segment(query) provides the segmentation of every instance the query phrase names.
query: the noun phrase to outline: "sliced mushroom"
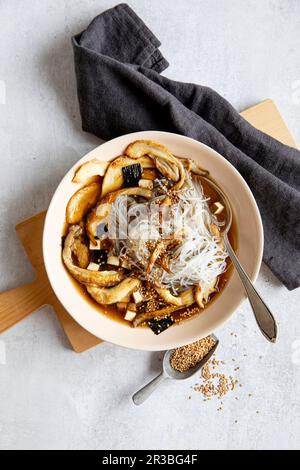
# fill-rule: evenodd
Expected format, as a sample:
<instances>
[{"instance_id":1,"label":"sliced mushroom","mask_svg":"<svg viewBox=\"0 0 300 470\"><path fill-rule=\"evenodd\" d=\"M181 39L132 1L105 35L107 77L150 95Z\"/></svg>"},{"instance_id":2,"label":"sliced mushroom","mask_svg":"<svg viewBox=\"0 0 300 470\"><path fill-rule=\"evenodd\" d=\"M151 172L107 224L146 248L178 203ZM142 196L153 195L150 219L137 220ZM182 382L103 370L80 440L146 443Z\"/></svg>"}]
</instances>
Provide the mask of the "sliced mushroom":
<instances>
[{"instance_id":1,"label":"sliced mushroom","mask_svg":"<svg viewBox=\"0 0 300 470\"><path fill-rule=\"evenodd\" d=\"M92 286L86 286L88 292L97 303L102 304L111 304L121 302L125 296L129 295L140 287L141 280L133 277L128 277L113 287L108 288L104 288Z\"/></svg>"},{"instance_id":2,"label":"sliced mushroom","mask_svg":"<svg viewBox=\"0 0 300 470\"><path fill-rule=\"evenodd\" d=\"M202 290L200 284L199 286L195 286L194 291L194 296L197 304L200 308L204 308L203 299L203 295Z\"/></svg>"},{"instance_id":3,"label":"sliced mushroom","mask_svg":"<svg viewBox=\"0 0 300 470\"><path fill-rule=\"evenodd\" d=\"M75 256L77 263L80 268L82 268L86 269L89 264L90 258L89 254L89 250L88 248L81 238L77 238L74 240L73 247L73 255Z\"/></svg>"},{"instance_id":4,"label":"sliced mushroom","mask_svg":"<svg viewBox=\"0 0 300 470\"><path fill-rule=\"evenodd\" d=\"M76 252L76 247L78 240L82 240L84 233L83 229L78 225L74 225L70 227L69 232L65 240L64 247L62 255L64 263L66 267L73 277L81 283L96 286L114 286L124 279L124 274L123 270L115 271L92 271L76 266L73 261L74 249Z\"/></svg>"},{"instance_id":5,"label":"sliced mushroom","mask_svg":"<svg viewBox=\"0 0 300 470\"><path fill-rule=\"evenodd\" d=\"M78 168L72 181L75 183L87 184L98 180L99 176L104 176L106 170L109 162L96 159L94 159L85 163Z\"/></svg>"},{"instance_id":6,"label":"sliced mushroom","mask_svg":"<svg viewBox=\"0 0 300 470\"><path fill-rule=\"evenodd\" d=\"M206 303L207 303L211 294L217 291L217 288L218 278L216 278L211 281L212 282L207 283L204 287L202 285L202 294L203 302Z\"/></svg>"},{"instance_id":7,"label":"sliced mushroom","mask_svg":"<svg viewBox=\"0 0 300 470\"><path fill-rule=\"evenodd\" d=\"M212 235L217 238L220 238L220 232L217 226L218 225L212 224L210 226L210 230Z\"/></svg>"},{"instance_id":8,"label":"sliced mushroom","mask_svg":"<svg viewBox=\"0 0 300 470\"><path fill-rule=\"evenodd\" d=\"M161 259L157 260L158 263L167 273L171 274L172 272L169 265L169 257L167 253L163 253L160 258Z\"/></svg>"},{"instance_id":9,"label":"sliced mushroom","mask_svg":"<svg viewBox=\"0 0 300 470\"><path fill-rule=\"evenodd\" d=\"M191 160L191 172L199 176L205 176L209 175L209 171L201 168L194 160Z\"/></svg>"},{"instance_id":10,"label":"sliced mushroom","mask_svg":"<svg viewBox=\"0 0 300 470\"><path fill-rule=\"evenodd\" d=\"M209 171L201 168L193 159L182 157L177 156L176 158L180 159L180 160L185 168L189 171L197 175L201 176L205 176L209 175Z\"/></svg>"},{"instance_id":11,"label":"sliced mushroom","mask_svg":"<svg viewBox=\"0 0 300 470\"><path fill-rule=\"evenodd\" d=\"M101 202L88 214L86 224L86 228L87 234L92 243L96 246L98 242L95 237L98 237L97 231L97 227L103 222L107 222L111 207L111 203L104 201Z\"/></svg>"},{"instance_id":12,"label":"sliced mushroom","mask_svg":"<svg viewBox=\"0 0 300 470\"><path fill-rule=\"evenodd\" d=\"M195 301L192 289L189 289L184 292L178 296L176 296L172 295L168 288L161 288L155 287L156 291L165 302L165 303L174 305L179 306L187 306L193 304Z\"/></svg>"},{"instance_id":13,"label":"sliced mushroom","mask_svg":"<svg viewBox=\"0 0 300 470\"><path fill-rule=\"evenodd\" d=\"M138 313L133 323L135 327L136 327L145 322L153 318L158 319L170 314L184 309L190 306L195 303L193 288L190 288L185 291L181 293L179 297L172 296L168 289L162 289L169 292L168 293L160 291L159 295L164 299L163 295L165 295L165 301L168 302L172 299L175 304L175 299L180 298L180 306L178 301L176 305L170 305L161 309L150 312L144 312Z\"/></svg>"},{"instance_id":14,"label":"sliced mushroom","mask_svg":"<svg viewBox=\"0 0 300 470\"><path fill-rule=\"evenodd\" d=\"M148 266L147 264L146 272L148 275L150 274L155 263L159 257L165 249L166 245L166 241L165 240L161 240L157 242L155 247L149 259Z\"/></svg>"},{"instance_id":15,"label":"sliced mushroom","mask_svg":"<svg viewBox=\"0 0 300 470\"><path fill-rule=\"evenodd\" d=\"M179 231L181 232L174 233L172 237L168 239L164 239L157 241L154 249L149 259L148 265L146 269L146 273L149 275L154 265L163 254L168 247L172 247L177 245L181 240L184 234L183 231ZM159 261L161 264L161 259Z\"/></svg>"},{"instance_id":16,"label":"sliced mushroom","mask_svg":"<svg viewBox=\"0 0 300 470\"><path fill-rule=\"evenodd\" d=\"M128 195L129 196L138 196L143 197L146 199L151 199L152 195L151 191L146 189L137 187L127 188L115 191L110 193L103 197L94 209L88 214L86 226L87 233L91 241L96 244L95 238L97 235L97 226L101 223L107 220L109 215L112 203L120 196Z\"/></svg>"},{"instance_id":17,"label":"sliced mushroom","mask_svg":"<svg viewBox=\"0 0 300 470\"><path fill-rule=\"evenodd\" d=\"M144 323L145 322L154 318L157 319L161 318L174 312L182 309L182 307L175 306L171 306L165 307L161 309L150 312L148 312L138 313L135 318L133 322L133 326L136 327Z\"/></svg>"},{"instance_id":18,"label":"sliced mushroom","mask_svg":"<svg viewBox=\"0 0 300 470\"><path fill-rule=\"evenodd\" d=\"M125 154L134 159L137 159L147 155L154 159L156 165L159 170L158 165L166 172L168 167L168 169L172 168L172 164L176 169L176 171L173 167L172 177L175 178L175 173L177 178L176 180L171 179L176 182L172 189L179 189L183 186L185 179L185 171L182 162L171 154L164 146L153 141L142 140L138 140L130 144L125 150ZM163 161L165 164L164 166Z\"/></svg>"},{"instance_id":19,"label":"sliced mushroom","mask_svg":"<svg viewBox=\"0 0 300 470\"><path fill-rule=\"evenodd\" d=\"M157 158L159 157L165 160L171 160L175 158L168 150L167 148L157 142L145 140L137 140L128 145L124 153L131 158L136 159L140 158L146 155L151 155Z\"/></svg>"},{"instance_id":20,"label":"sliced mushroom","mask_svg":"<svg viewBox=\"0 0 300 470\"><path fill-rule=\"evenodd\" d=\"M131 299L131 294L127 294L124 298L121 299L121 302L125 303L129 303Z\"/></svg>"},{"instance_id":21,"label":"sliced mushroom","mask_svg":"<svg viewBox=\"0 0 300 470\"><path fill-rule=\"evenodd\" d=\"M194 289L194 297L196 302L199 307L199 308L203 309L208 301L209 300L209 296L217 290L217 286L218 278L215 278L210 282L204 285L195 286Z\"/></svg>"},{"instance_id":22,"label":"sliced mushroom","mask_svg":"<svg viewBox=\"0 0 300 470\"><path fill-rule=\"evenodd\" d=\"M158 173L156 169L149 169L145 168L142 173L142 177L143 179L152 180L152 181L158 178ZM154 165L153 161L151 160L153 165Z\"/></svg>"},{"instance_id":23,"label":"sliced mushroom","mask_svg":"<svg viewBox=\"0 0 300 470\"><path fill-rule=\"evenodd\" d=\"M165 302L166 304L170 304L178 306L182 306L182 301L180 297L177 297L171 294L171 292L166 288L161 288L155 287L155 289L156 291Z\"/></svg>"},{"instance_id":24,"label":"sliced mushroom","mask_svg":"<svg viewBox=\"0 0 300 470\"><path fill-rule=\"evenodd\" d=\"M177 182L179 179L179 170L177 166L175 166L173 162L167 161L162 159L158 157L156 160L156 166L158 170L162 175L171 180Z\"/></svg>"},{"instance_id":25,"label":"sliced mushroom","mask_svg":"<svg viewBox=\"0 0 300 470\"><path fill-rule=\"evenodd\" d=\"M180 294L180 299L181 297L184 306L188 306L192 305L195 302L194 293L192 288L187 289L187 290Z\"/></svg>"},{"instance_id":26,"label":"sliced mushroom","mask_svg":"<svg viewBox=\"0 0 300 470\"><path fill-rule=\"evenodd\" d=\"M139 187L151 190L153 189L153 181L152 181L148 179L140 179L139 184L138 182Z\"/></svg>"},{"instance_id":27,"label":"sliced mushroom","mask_svg":"<svg viewBox=\"0 0 300 470\"><path fill-rule=\"evenodd\" d=\"M152 168L155 166L151 158L144 156L138 159L138 160L130 158L126 156L121 156L110 162L110 163L105 174L102 185L102 197L111 192L122 188L124 182L122 168L133 164L140 163L142 167L142 169L146 168L147 169Z\"/></svg>"},{"instance_id":28,"label":"sliced mushroom","mask_svg":"<svg viewBox=\"0 0 300 470\"><path fill-rule=\"evenodd\" d=\"M97 183L92 183L80 189L72 196L68 203L66 211L66 219L69 224L76 224L80 222L88 211L95 205L100 195L101 191L101 186Z\"/></svg>"}]
</instances>

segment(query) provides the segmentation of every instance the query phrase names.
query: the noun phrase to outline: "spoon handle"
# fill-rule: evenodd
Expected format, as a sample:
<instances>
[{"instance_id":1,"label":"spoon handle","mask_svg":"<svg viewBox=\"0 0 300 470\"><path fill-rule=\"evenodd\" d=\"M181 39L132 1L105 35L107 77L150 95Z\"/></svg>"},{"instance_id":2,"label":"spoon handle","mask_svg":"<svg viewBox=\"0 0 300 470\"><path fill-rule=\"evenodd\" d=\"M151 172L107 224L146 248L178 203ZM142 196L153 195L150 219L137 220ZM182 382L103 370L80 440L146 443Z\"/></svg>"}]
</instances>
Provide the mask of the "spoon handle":
<instances>
[{"instance_id":1,"label":"spoon handle","mask_svg":"<svg viewBox=\"0 0 300 470\"><path fill-rule=\"evenodd\" d=\"M245 289L254 314L258 325L263 335L270 341L274 343L276 341L277 333L277 326L274 317L271 312L258 293L247 274L244 270L234 252L226 235L224 237L224 242L228 253L236 269L243 284Z\"/></svg>"},{"instance_id":2,"label":"spoon handle","mask_svg":"<svg viewBox=\"0 0 300 470\"><path fill-rule=\"evenodd\" d=\"M135 405L141 405L154 391L158 386L166 377L162 371L160 374L142 388L134 394L132 398Z\"/></svg>"}]
</instances>

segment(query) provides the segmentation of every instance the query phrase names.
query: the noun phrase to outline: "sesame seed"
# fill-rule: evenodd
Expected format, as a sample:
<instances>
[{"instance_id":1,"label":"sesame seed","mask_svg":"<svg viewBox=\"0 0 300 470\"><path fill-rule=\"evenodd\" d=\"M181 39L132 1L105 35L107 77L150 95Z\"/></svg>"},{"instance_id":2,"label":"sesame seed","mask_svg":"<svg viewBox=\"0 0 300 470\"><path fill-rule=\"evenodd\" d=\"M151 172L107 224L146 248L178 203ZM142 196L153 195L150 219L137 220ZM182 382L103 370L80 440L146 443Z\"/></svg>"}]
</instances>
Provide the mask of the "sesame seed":
<instances>
[{"instance_id":1,"label":"sesame seed","mask_svg":"<svg viewBox=\"0 0 300 470\"><path fill-rule=\"evenodd\" d=\"M198 363L205 357L215 344L215 340L210 336L185 346L175 349L172 354L170 359L171 365L174 369L180 372L186 371L193 367Z\"/></svg>"}]
</instances>

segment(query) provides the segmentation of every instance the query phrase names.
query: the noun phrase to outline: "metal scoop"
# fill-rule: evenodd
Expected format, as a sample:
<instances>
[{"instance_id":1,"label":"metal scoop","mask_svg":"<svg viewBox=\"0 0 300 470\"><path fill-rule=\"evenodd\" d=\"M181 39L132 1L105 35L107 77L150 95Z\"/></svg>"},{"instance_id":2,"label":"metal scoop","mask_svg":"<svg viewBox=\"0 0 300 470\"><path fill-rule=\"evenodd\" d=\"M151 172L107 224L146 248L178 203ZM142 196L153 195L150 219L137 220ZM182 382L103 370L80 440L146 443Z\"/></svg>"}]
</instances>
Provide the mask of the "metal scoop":
<instances>
[{"instance_id":1,"label":"metal scoop","mask_svg":"<svg viewBox=\"0 0 300 470\"><path fill-rule=\"evenodd\" d=\"M180 372L174 369L171 365L170 360L173 350L168 350L165 354L163 360L163 369L161 373L155 378L133 395L132 399L135 405L141 405L154 391L163 380L168 379L180 380L184 380L190 377L200 370L211 357L214 353L219 343L219 341L215 335L211 334L210 336L214 339L215 343L211 350L204 357L201 361L200 361L193 367L184 372Z\"/></svg>"},{"instance_id":2,"label":"metal scoop","mask_svg":"<svg viewBox=\"0 0 300 470\"><path fill-rule=\"evenodd\" d=\"M221 232L220 233L227 251L240 278L243 284L253 311L257 323L263 335L270 341L274 343L277 337L277 326L273 315L258 293L246 272L241 265L229 242L228 235L232 222L232 211L231 206L227 197L218 185L208 177L204 176L199 176L199 178L203 180L212 187L214 191L218 194L220 203L225 207L224 215L224 225L220 227Z\"/></svg>"}]
</instances>

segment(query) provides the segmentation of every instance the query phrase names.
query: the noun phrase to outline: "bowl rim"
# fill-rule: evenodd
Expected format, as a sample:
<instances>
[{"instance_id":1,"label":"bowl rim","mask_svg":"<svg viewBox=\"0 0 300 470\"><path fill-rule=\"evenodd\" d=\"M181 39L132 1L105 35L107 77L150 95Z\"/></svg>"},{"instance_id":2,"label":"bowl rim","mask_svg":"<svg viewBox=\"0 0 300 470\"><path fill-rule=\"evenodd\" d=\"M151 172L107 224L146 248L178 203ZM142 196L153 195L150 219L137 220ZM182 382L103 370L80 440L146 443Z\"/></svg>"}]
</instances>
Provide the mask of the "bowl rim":
<instances>
[{"instance_id":1,"label":"bowl rim","mask_svg":"<svg viewBox=\"0 0 300 470\"><path fill-rule=\"evenodd\" d=\"M52 213L52 209L60 192L60 190L69 179L70 175L74 173L75 168L79 165L93 158L97 158L94 154L97 149L122 139L123 138L129 138L133 141L142 139L159 141L160 136L179 139L186 142L197 144L204 149L215 154L233 172L243 188L255 213L257 226L258 229L256 243L256 261L253 268L253 272L249 276L252 282L255 282L258 276L262 260L264 241L263 225L258 207L254 197L248 185L240 173L236 170L234 166L219 153L207 145L192 138L174 133L162 131L140 131L122 135L101 144L83 156L72 165L61 180L56 189L52 197L46 214L43 232L42 246L45 269L51 286L55 294L60 302L66 310L81 327L100 339L114 344L132 349L154 351L163 349L160 344L158 347L154 343L151 347L140 345L130 344L125 340L114 340L111 336L107 336L105 332L100 336L98 332L95 332L85 320L84 315L78 316L67 307L65 298L57 288L57 284L55 280L55 274L49 263L49 251L47 248L48 227L51 222ZM227 316L212 321L211 326L204 333L200 335L196 333L189 338L190 343L213 332L231 318L231 317L244 301L247 297L245 293ZM182 341L179 340L175 342L167 342L167 349L172 349L187 344L186 340ZM154 334L152 338L158 338Z\"/></svg>"}]
</instances>

